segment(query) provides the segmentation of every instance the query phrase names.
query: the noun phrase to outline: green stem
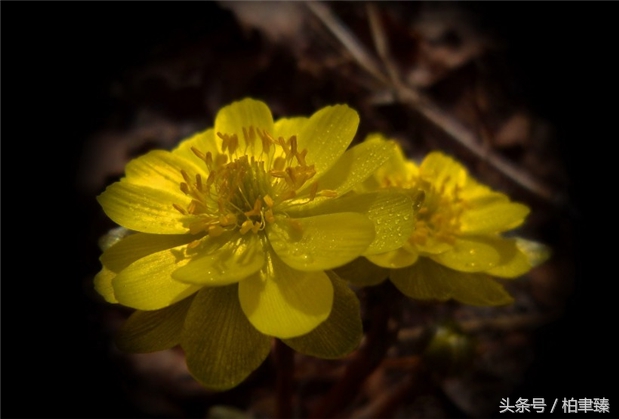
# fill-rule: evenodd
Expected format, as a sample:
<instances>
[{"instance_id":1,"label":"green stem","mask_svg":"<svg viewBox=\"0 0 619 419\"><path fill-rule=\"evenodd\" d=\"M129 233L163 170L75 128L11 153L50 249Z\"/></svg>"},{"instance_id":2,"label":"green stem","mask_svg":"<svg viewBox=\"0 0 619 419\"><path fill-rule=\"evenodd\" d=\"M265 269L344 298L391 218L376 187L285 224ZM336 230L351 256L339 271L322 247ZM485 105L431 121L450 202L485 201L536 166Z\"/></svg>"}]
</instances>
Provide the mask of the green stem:
<instances>
[{"instance_id":1,"label":"green stem","mask_svg":"<svg viewBox=\"0 0 619 419\"><path fill-rule=\"evenodd\" d=\"M275 344L274 353L275 365L277 374L276 379L276 419L293 418L292 396L294 364L294 351L280 340L276 339Z\"/></svg>"}]
</instances>

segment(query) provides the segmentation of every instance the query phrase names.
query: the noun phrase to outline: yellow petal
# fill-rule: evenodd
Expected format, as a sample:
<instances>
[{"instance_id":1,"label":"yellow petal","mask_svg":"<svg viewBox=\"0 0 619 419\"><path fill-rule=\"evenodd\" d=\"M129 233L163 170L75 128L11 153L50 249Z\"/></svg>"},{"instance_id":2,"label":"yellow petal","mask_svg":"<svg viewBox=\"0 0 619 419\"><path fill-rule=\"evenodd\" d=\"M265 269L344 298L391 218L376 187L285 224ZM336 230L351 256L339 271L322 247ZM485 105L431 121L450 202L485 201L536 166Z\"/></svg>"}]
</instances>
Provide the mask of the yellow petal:
<instances>
[{"instance_id":1,"label":"yellow petal","mask_svg":"<svg viewBox=\"0 0 619 419\"><path fill-rule=\"evenodd\" d=\"M307 164L314 164L317 172L316 180L337 161L351 143L358 127L359 119L357 112L345 105L337 105L323 108L312 115L304 126L298 137L298 150L308 149Z\"/></svg>"},{"instance_id":2,"label":"yellow petal","mask_svg":"<svg viewBox=\"0 0 619 419\"><path fill-rule=\"evenodd\" d=\"M349 212L321 215L310 217L293 219L282 216L277 216L276 221L267 227L267 233L271 246L280 258L291 267L300 270L319 270L330 269L344 264L361 255L375 238L374 224L364 215Z\"/></svg>"},{"instance_id":3,"label":"yellow petal","mask_svg":"<svg viewBox=\"0 0 619 419\"><path fill-rule=\"evenodd\" d=\"M186 244L174 248L151 254L136 261L120 272L112 281L116 298L121 304L141 310L156 310L170 305L185 298L199 290L202 286L181 283L172 279L171 273L188 262L185 255Z\"/></svg>"},{"instance_id":4,"label":"yellow petal","mask_svg":"<svg viewBox=\"0 0 619 419\"><path fill-rule=\"evenodd\" d=\"M274 125L274 129L273 136L276 138L282 137L286 140L293 136L298 136L302 129L306 125L310 118L304 117L293 117L291 118L281 118L276 121Z\"/></svg>"},{"instance_id":5,"label":"yellow petal","mask_svg":"<svg viewBox=\"0 0 619 419\"><path fill-rule=\"evenodd\" d=\"M115 338L115 342L118 348L122 351L134 353L142 353L159 351L171 348L179 344L185 316L193 300L193 295L167 307L159 310L149 311L137 311L132 314L119 329Z\"/></svg>"},{"instance_id":6,"label":"yellow petal","mask_svg":"<svg viewBox=\"0 0 619 419\"><path fill-rule=\"evenodd\" d=\"M282 118L275 121L274 127L273 138L276 139L282 138L287 141L294 136L298 138L301 131L309 119L306 117L294 117L292 118ZM283 157L286 155L282 147L271 147L270 151L271 163L275 157L276 158L281 156Z\"/></svg>"},{"instance_id":7,"label":"yellow petal","mask_svg":"<svg viewBox=\"0 0 619 419\"><path fill-rule=\"evenodd\" d=\"M345 197L318 202L314 204L310 203L294 208L287 209L287 213L293 217L305 217L326 214L339 213L353 211L361 213L373 222L376 233L375 239L365 251L364 254L371 254L389 251L401 247L414 230L414 204L409 196L398 192L379 191L366 193L350 194Z\"/></svg>"},{"instance_id":8,"label":"yellow petal","mask_svg":"<svg viewBox=\"0 0 619 419\"><path fill-rule=\"evenodd\" d=\"M249 147L245 151L245 146L243 128L248 130L252 127L256 130L266 131L271 135L274 130L274 125L271 111L265 103L249 98L235 102L221 109L216 116L214 128L214 132L216 136L220 133L226 135L237 135L240 150L246 152L250 155L260 155L262 148L260 141L260 137L256 136L255 148ZM222 144L222 140L218 137L216 140L218 144Z\"/></svg>"},{"instance_id":9,"label":"yellow petal","mask_svg":"<svg viewBox=\"0 0 619 419\"><path fill-rule=\"evenodd\" d=\"M548 248L542 244L532 241L517 238L515 239L505 239L502 262L497 266L485 272L495 276L506 278L515 278L525 274L534 267L546 260L549 255Z\"/></svg>"},{"instance_id":10,"label":"yellow petal","mask_svg":"<svg viewBox=\"0 0 619 419\"><path fill-rule=\"evenodd\" d=\"M299 271L291 268L281 261L276 255L268 253L264 268L258 273L253 275L239 283L239 297L242 309L251 323L262 333L279 338L290 338L303 335L311 331L329 317L333 303L333 287L329 278L323 271L309 272Z\"/></svg>"},{"instance_id":11,"label":"yellow petal","mask_svg":"<svg viewBox=\"0 0 619 419\"><path fill-rule=\"evenodd\" d=\"M412 252L402 248L400 248L395 250L383 253L370 255L366 255L366 258L374 264L384 268L400 268L412 265L416 262L419 256L417 252Z\"/></svg>"},{"instance_id":12,"label":"yellow petal","mask_svg":"<svg viewBox=\"0 0 619 419\"><path fill-rule=\"evenodd\" d=\"M203 166L164 150L153 150L144 155L130 161L125 168L125 176L121 182L127 182L133 185L139 185L155 189L167 190L171 194L176 194L180 200L187 196L180 189L180 183L184 181L181 171L183 170L193 177L198 173L204 175L204 170Z\"/></svg>"},{"instance_id":13,"label":"yellow petal","mask_svg":"<svg viewBox=\"0 0 619 419\"><path fill-rule=\"evenodd\" d=\"M395 146L390 154L388 159L383 163L381 167L377 169L374 176L376 181L375 187L383 187L382 180L389 179L393 183L401 184L418 175L419 170L415 163L407 159L407 157L399 144L392 140L389 140L381 134L374 133L367 136L364 142L390 142L395 144Z\"/></svg>"},{"instance_id":14,"label":"yellow petal","mask_svg":"<svg viewBox=\"0 0 619 419\"><path fill-rule=\"evenodd\" d=\"M221 140L217 141L214 129L211 128L194 135L189 138L182 141L176 148L172 150L172 154L183 158L192 162L198 167L204 167L204 160L200 159L191 149L194 148L205 154L209 152L214 155L221 153Z\"/></svg>"},{"instance_id":15,"label":"yellow petal","mask_svg":"<svg viewBox=\"0 0 619 419\"><path fill-rule=\"evenodd\" d=\"M480 199L468 202L469 208L464 211L460 219L461 223L461 233L468 234L498 233L510 230L517 227L523 223L530 211L527 206L501 199L502 194L492 194Z\"/></svg>"},{"instance_id":16,"label":"yellow petal","mask_svg":"<svg viewBox=\"0 0 619 419\"><path fill-rule=\"evenodd\" d=\"M334 272L341 278L348 281L355 286L371 286L376 285L384 281L389 276L389 270L381 267L371 262L364 257L356 259L349 263L341 267L334 269Z\"/></svg>"},{"instance_id":17,"label":"yellow petal","mask_svg":"<svg viewBox=\"0 0 619 419\"><path fill-rule=\"evenodd\" d=\"M425 157L420 166L419 173L422 178L431 180L434 185L444 187L446 193L453 193L455 186L463 186L466 181L468 173L466 169L458 162L452 158L439 152L432 152Z\"/></svg>"},{"instance_id":18,"label":"yellow petal","mask_svg":"<svg viewBox=\"0 0 619 419\"><path fill-rule=\"evenodd\" d=\"M372 175L378 167L386 161L396 148L395 142L369 141L357 145L347 150L341 157L328 171L321 175L317 185L319 190L326 189L336 191L340 196L349 191ZM312 183L308 183L304 189L306 192ZM298 193L303 195L303 189Z\"/></svg>"},{"instance_id":19,"label":"yellow petal","mask_svg":"<svg viewBox=\"0 0 619 419\"><path fill-rule=\"evenodd\" d=\"M236 386L241 382L264 361L270 350L270 339L259 332L250 324L239 306L237 286L234 284L229 286L202 289L195 297L185 318L181 339L181 347L185 350L187 366L192 375L207 388L215 390L225 390Z\"/></svg>"},{"instance_id":20,"label":"yellow petal","mask_svg":"<svg viewBox=\"0 0 619 419\"><path fill-rule=\"evenodd\" d=\"M334 300L331 312L326 321L307 334L294 338L284 340L285 343L296 351L307 355L327 359L341 358L351 352L358 347L363 335L363 330L360 315L360 304L354 292L348 288L345 282L332 273L328 273L334 289Z\"/></svg>"},{"instance_id":21,"label":"yellow petal","mask_svg":"<svg viewBox=\"0 0 619 419\"><path fill-rule=\"evenodd\" d=\"M223 246L211 253L191 259L187 264L172 273L172 277L179 281L187 283L208 286L218 286L230 284L243 279L256 272L264 265L264 251L260 236L253 234L244 235L236 234Z\"/></svg>"},{"instance_id":22,"label":"yellow petal","mask_svg":"<svg viewBox=\"0 0 619 419\"><path fill-rule=\"evenodd\" d=\"M100 272L95 276L94 281L94 288L107 302L112 303L119 303L116 299L112 285L112 280L117 274L104 266Z\"/></svg>"},{"instance_id":23,"label":"yellow petal","mask_svg":"<svg viewBox=\"0 0 619 419\"><path fill-rule=\"evenodd\" d=\"M535 267L546 261L551 255L551 249L547 246L541 243L534 241L521 238L516 238L516 243L518 248L527 258L531 267Z\"/></svg>"},{"instance_id":24,"label":"yellow petal","mask_svg":"<svg viewBox=\"0 0 619 419\"><path fill-rule=\"evenodd\" d=\"M107 216L116 223L129 229L146 233L161 234L181 234L188 231L187 225L194 217L181 214L174 208L172 204L184 205L188 203L187 197L167 189L159 189L123 182L116 182L108 187L97 199Z\"/></svg>"},{"instance_id":25,"label":"yellow petal","mask_svg":"<svg viewBox=\"0 0 619 419\"><path fill-rule=\"evenodd\" d=\"M105 267L114 272L118 273L134 262L150 254L173 248L183 244L186 244L193 240L193 237L188 235L154 235L141 233L137 233L126 237L107 249L100 257L100 261Z\"/></svg>"},{"instance_id":26,"label":"yellow petal","mask_svg":"<svg viewBox=\"0 0 619 419\"><path fill-rule=\"evenodd\" d=\"M481 306L490 306L508 304L512 303L513 299L503 286L486 274L458 272L440 265L426 258L420 258L417 263L407 268L392 270L390 278L396 287L404 294L412 298L427 300L438 300L443 301L452 298L466 304Z\"/></svg>"},{"instance_id":27,"label":"yellow petal","mask_svg":"<svg viewBox=\"0 0 619 419\"><path fill-rule=\"evenodd\" d=\"M431 259L454 270L465 272L476 272L485 271L501 264L504 258L502 252L504 249L501 239L492 238L492 237L477 236L475 237L457 238L452 248L446 252L430 256Z\"/></svg>"}]
</instances>

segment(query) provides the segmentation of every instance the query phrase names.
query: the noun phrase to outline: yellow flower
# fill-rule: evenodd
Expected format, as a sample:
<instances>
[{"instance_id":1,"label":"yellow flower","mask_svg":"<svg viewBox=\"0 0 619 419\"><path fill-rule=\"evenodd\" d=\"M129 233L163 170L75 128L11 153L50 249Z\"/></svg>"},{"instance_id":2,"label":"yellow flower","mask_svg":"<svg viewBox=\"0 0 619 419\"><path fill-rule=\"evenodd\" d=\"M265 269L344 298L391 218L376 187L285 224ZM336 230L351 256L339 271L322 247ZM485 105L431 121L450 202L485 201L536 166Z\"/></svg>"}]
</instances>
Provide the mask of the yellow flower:
<instances>
[{"instance_id":1,"label":"yellow flower","mask_svg":"<svg viewBox=\"0 0 619 419\"><path fill-rule=\"evenodd\" d=\"M397 218L411 232L413 223L405 221L413 205L406 195L395 193L352 193L352 189L371 175L394 152L392 143L362 144L347 150L358 127L358 113L343 104L324 108L311 116L274 120L268 107L260 101L245 99L220 109L213 127L186 140L170 152L157 149L128 163L125 177L97 197L105 213L116 223L135 232L109 247L100 258L103 268L95 279L95 288L108 301L138 309L122 328L118 341L120 348L138 352L160 350L180 344L185 351L190 372L207 387L217 389L232 388L260 365L270 350L270 337L279 338L299 352L327 358L340 356L354 349L362 334L357 299L341 280L330 270L361 256L397 249L405 238L386 221Z\"/></svg>"},{"instance_id":2,"label":"yellow flower","mask_svg":"<svg viewBox=\"0 0 619 419\"><path fill-rule=\"evenodd\" d=\"M415 229L403 246L393 251L366 256L376 267L361 259L338 271L341 275L359 284L370 285L382 281L388 276L400 291L412 298L445 300L452 298L472 305L498 305L512 302L512 298L493 277L514 278L522 275L547 258L548 250L541 244L515 237L504 237L503 234L521 225L530 211L526 205L513 202L504 194L494 191L474 180L459 162L439 152L433 152L427 155L419 166L407 159L400 148L364 185L365 190L396 190L408 193L415 201ZM384 143L386 138L376 134L367 138L366 143Z\"/></svg>"}]
</instances>

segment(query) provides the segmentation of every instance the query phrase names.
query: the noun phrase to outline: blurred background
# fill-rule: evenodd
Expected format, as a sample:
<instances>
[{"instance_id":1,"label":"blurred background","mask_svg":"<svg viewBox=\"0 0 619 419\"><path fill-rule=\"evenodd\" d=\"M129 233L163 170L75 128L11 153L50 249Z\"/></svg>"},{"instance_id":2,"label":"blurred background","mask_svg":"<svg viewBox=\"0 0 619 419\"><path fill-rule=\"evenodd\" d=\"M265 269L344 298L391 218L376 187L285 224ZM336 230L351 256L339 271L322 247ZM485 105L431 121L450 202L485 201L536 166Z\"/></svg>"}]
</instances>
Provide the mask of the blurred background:
<instances>
[{"instance_id":1,"label":"blurred background","mask_svg":"<svg viewBox=\"0 0 619 419\"><path fill-rule=\"evenodd\" d=\"M510 307L476 308L457 304L401 300L382 313L373 299L360 289L366 330L378 330L379 351L368 358L369 367L358 382L338 394L352 358L330 362L296 355L291 403L296 417L499 417L500 398L544 398L550 407L555 398L609 398L612 405L616 391L607 378L614 378L611 299L613 234L614 204L602 188L612 190L605 148L615 131L599 132L611 86L604 73L613 37L604 9L582 14L582 3L547 4L474 2L195 2L178 4L156 3L38 6L36 13L10 6L15 29L4 36L10 49L4 86L17 100L8 102L10 111L26 119L8 119L17 132L5 145L25 156L29 168L8 171L9 187L21 195L7 211L30 211L18 250L36 261L21 263L24 301L3 300L11 337L3 344L5 388L27 397L28 404L4 396L5 417L274 417L277 410L274 361L269 358L244 384L226 393L204 391L188 374L179 349L144 355L121 354L112 343L113 332L132 311L104 303L91 287L99 268L97 240L113 226L93 198L122 176L127 161L153 148L171 148L180 140L211 125L218 108L247 96L264 100L277 116L309 115L328 104L347 103L362 117L356 141L377 130L399 141L413 159L437 148L460 159L479 180L533 208L519 235L549 244L554 254L548 262L507 286L517 301ZM423 354L432 330L446 323L461 340L439 357ZM387 299L394 295L388 284L379 290ZM26 378L27 386L14 384L13 374ZM558 416L532 412L530 416Z\"/></svg>"}]
</instances>

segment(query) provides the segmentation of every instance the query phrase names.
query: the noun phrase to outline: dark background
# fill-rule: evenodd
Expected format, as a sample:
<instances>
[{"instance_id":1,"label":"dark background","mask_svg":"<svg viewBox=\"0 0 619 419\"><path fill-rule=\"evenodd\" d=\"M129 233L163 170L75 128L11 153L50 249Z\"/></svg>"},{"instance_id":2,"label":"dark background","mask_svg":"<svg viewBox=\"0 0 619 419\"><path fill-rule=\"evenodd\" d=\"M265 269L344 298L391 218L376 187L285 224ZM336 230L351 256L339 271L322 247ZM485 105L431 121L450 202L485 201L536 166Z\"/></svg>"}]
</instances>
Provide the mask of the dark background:
<instances>
[{"instance_id":1,"label":"dark background","mask_svg":"<svg viewBox=\"0 0 619 419\"><path fill-rule=\"evenodd\" d=\"M200 20L210 21L212 31L230 14L213 3L29 3L3 2L3 122L5 214L2 357L3 417L136 417L140 415L125 399L103 350L92 336L89 303L84 297L83 279L92 274L91 246L86 203L75 187L76 170L87 136L102 126L115 104L107 95L108 84L129 67L146 59L149 49ZM495 27L509 42L509 55L532 110L555 125L562 155L570 177L570 196L574 205L572 217L576 233L576 283L563 318L536 331L536 359L524 383L510 396L555 398L607 397L614 412L616 400L615 326L616 255L615 152L613 146L616 139L616 66L610 59L616 52L616 35L613 29L616 9L612 3L479 3L469 5L485 17L484 22Z\"/></svg>"}]
</instances>

